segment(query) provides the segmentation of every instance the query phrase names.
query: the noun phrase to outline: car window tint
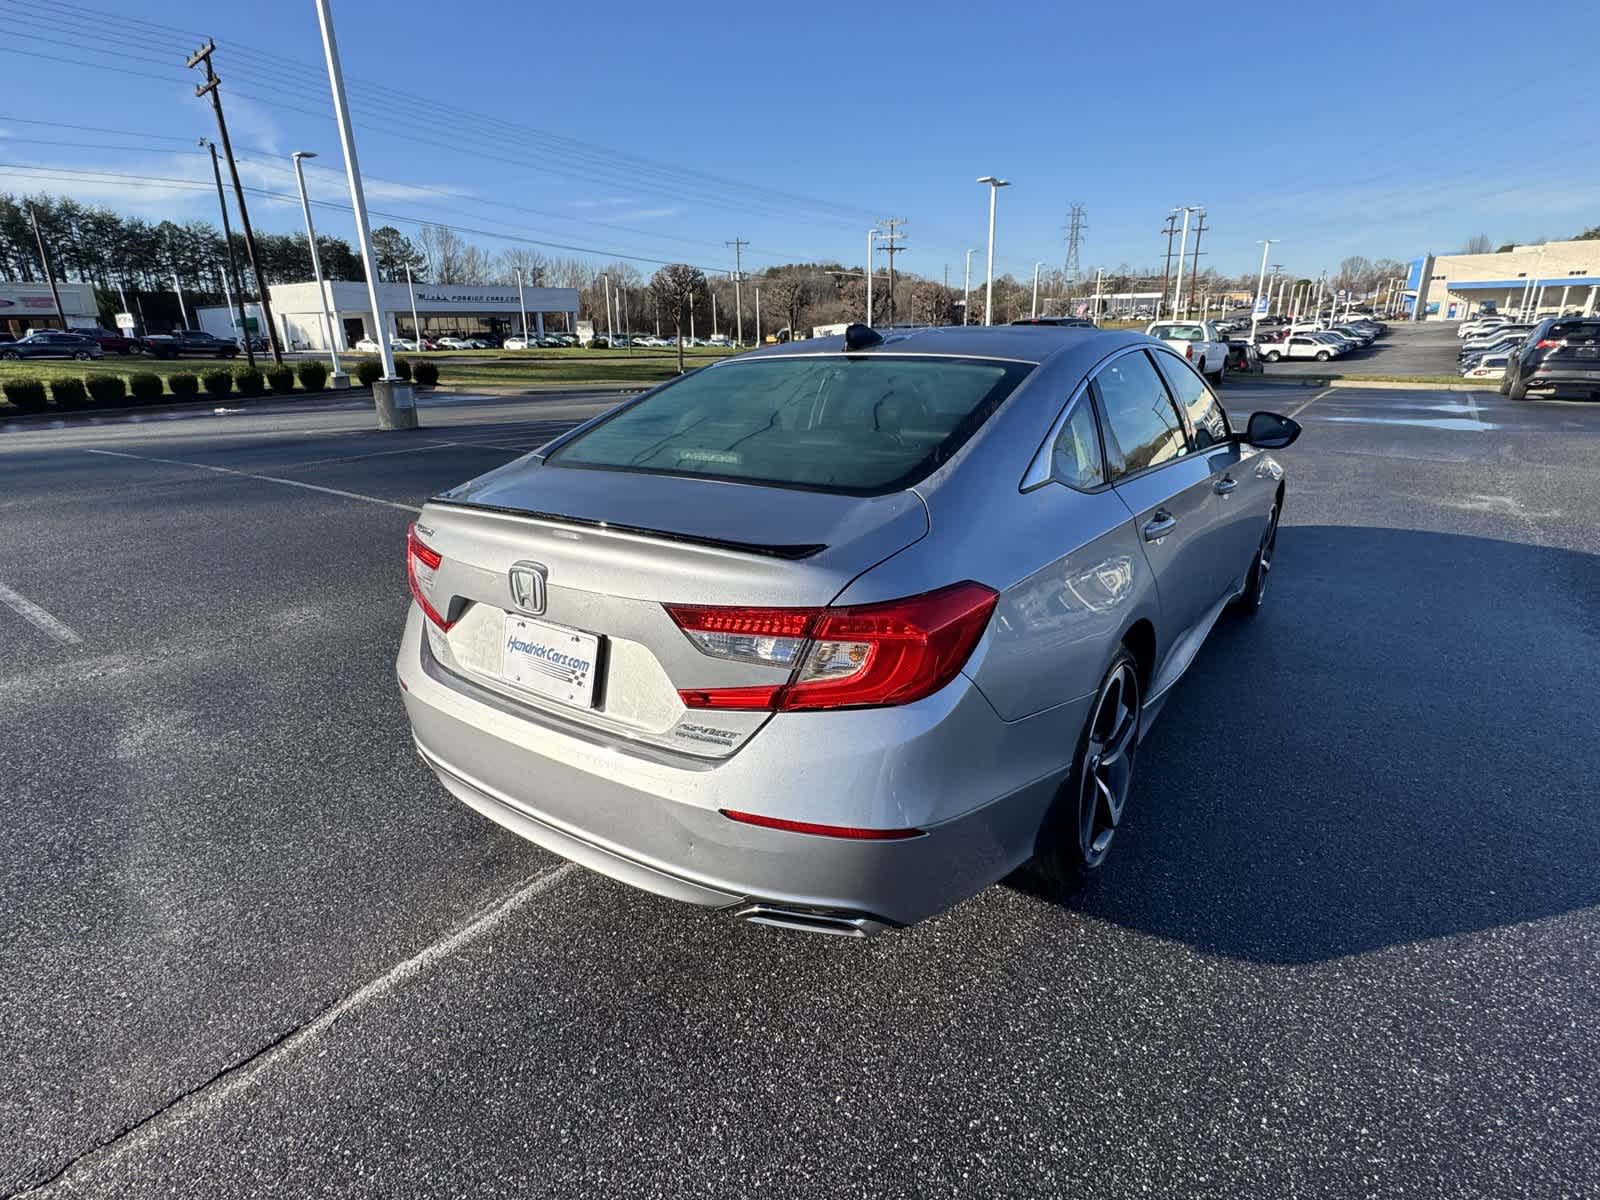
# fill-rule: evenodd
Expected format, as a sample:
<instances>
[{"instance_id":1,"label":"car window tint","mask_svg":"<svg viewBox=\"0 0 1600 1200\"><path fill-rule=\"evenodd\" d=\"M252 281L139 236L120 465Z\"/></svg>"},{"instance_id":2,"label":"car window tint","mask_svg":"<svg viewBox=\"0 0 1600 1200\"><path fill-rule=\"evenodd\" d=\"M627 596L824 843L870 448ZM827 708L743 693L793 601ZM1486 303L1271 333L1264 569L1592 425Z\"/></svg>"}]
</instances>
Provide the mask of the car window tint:
<instances>
[{"instance_id":1,"label":"car window tint","mask_svg":"<svg viewBox=\"0 0 1600 1200\"><path fill-rule=\"evenodd\" d=\"M1092 405L1086 401L1080 401L1075 406L1052 446L1052 479L1078 490L1099 486L1104 480L1102 455Z\"/></svg>"},{"instance_id":2,"label":"car window tint","mask_svg":"<svg viewBox=\"0 0 1600 1200\"><path fill-rule=\"evenodd\" d=\"M1182 423L1156 370L1144 352L1124 355L1100 371L1095 380L1101 407L1113 475L1128 474L1175 459L1188 452Z\"/></svg>"},{"instance_id":3,"label":"car window tint","mask_svg":"<svg viewBox=\"0 0 1600 1200\"><path fill-rule=\"evenodd\" d=\"M1195 435L1196 450L1203 451L1227 441L1229 433L1226 417L1220 404L1201 378L1187 363L1170 354L1163 353L1156 356L1177 403L1187 413Z\"/></svg>"}]
</instances>

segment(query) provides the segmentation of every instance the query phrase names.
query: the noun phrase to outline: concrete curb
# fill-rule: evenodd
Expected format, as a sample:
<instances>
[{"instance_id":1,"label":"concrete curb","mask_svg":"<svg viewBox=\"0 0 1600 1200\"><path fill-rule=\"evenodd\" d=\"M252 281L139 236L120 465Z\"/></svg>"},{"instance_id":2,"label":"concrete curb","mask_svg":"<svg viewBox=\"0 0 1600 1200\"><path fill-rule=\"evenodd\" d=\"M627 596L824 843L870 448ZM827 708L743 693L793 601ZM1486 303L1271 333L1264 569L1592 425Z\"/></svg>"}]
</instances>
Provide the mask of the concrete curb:
<instances>
[{"instance_id":1,"label":"concrete curb","mask_svg":"<svg viewBox=\"0 0 1600 1200\"><path fill-rule=\"evenodd\" d=\"M219 397L202 396L189 401L66 410L51 409L41 412L13 412L0 408L0 421L25 423L58 421L65 418L126 417L132 415L160 416L176 413L193 413L218 408L252 407L269 403L288 404L313 404L326 401L371 400L371 388L353 387L341 390L326 389L313 393L270 393L249 397L234 395Z\"/></svg>"}]
</instances>

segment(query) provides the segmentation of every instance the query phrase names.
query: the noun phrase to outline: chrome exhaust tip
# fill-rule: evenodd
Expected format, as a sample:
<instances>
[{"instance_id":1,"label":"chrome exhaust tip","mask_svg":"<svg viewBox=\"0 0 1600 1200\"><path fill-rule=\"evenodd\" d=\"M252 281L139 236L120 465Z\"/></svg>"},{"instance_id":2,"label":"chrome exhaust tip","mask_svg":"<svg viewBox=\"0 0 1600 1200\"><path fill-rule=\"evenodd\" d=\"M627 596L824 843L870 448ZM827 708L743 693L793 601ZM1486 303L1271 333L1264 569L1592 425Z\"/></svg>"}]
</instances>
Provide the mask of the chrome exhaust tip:
<instances>
[{"instance_id":1,"label":"chrome exhaust tip","mask_svg":"<svg viewBox=\"0 0 1600 1200\"><path fill-rule=\"evenodd\" d=\"M766 904L751 904L735 912L735 916L750 923L770 926L795 931L856 938L868 938L890 927L884 922L864 915L835 914L783 908Z\"/></svg>"}]
</instances>

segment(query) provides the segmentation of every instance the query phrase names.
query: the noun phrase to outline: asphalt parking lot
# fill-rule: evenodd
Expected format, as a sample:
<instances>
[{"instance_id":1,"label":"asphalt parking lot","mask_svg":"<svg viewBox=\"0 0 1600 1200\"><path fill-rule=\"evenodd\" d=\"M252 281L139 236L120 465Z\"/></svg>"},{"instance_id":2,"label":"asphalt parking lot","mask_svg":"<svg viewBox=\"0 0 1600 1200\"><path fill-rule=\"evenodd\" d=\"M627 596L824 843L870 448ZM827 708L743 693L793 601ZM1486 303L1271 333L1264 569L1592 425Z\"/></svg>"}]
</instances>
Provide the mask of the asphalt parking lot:
<instances>
[{"instance_id":1,"label":"asphalt parking lot","mask_svg":"<svg viewBox=\"0 0 1600 1200\"><path fill-rule=\"evenodd\" d=\"M1457 323L1426 322L1414 324L1398 320L1390 322L1389 332L1371 345L1327 363L1303 359L1265 364L1268 377L1309 376L1326 376L1330 374L1355 374L1405 376L1452 376L1460 374L1458 356L1461 343L1456 337Z\"/></svg>"},{"instance_id":2,"label":"asphalt parking lot","mask_svg":"<svg viewBox=\"0 0 1600 1200\"><path fill-rule=\"evenodd\" d=\"M413 755L391 668L406 605L403 530L426 496L505 461L608 402L596 397L441 402L416 434L377 434L360 408L266 407L229 415L0 433L0 686L3 690L0 906L0 1196L736 1196L1593 1197L1600 1181L1600 820L1593 682L1600 673L1600 407L1427 392L1228 385L1229 409L1298 412L1306 435L1286 453L1290 493L1266 611L1219 627L1144 744L1127 826L1097 887L1068 905L999 885L926 925L864 943L782 934L630 891L519 841L450 799Z\"/></svg>"}]
</instances>

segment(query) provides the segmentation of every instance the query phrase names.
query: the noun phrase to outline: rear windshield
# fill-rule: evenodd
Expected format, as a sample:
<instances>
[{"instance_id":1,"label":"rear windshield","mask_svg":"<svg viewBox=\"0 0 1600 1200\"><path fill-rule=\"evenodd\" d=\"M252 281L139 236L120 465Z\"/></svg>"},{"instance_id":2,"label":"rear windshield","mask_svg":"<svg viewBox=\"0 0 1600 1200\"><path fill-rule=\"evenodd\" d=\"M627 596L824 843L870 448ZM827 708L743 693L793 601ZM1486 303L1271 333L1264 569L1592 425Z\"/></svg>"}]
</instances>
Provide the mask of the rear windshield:
<instances>
[{"instance_id":1,"label":"rear windshield","mask_svg":"<svg viewBox=\"0 0 1600 1200\"><path fill-rule=\"evenodd\" d=\"M1152 335L1164 340L1197 341L1206 340L1206 333L1204 327L1197 325L1161 325L1152 330Z\"/></svg>"},{"instance_id":2,"label":"rear windshield","mask_svg":"<svg viewBox=\"0 0 1600 1200\"><path fill-rule=\"evenodd\" d=\"M1582 320L1578 321L1558 321L1552 324L1545 336L1550 339L1589 341L1600 339L1600 321Z\"/></svg>"},{"instance_id":3,"label":"rear windshield","mask_svg":"<svg viewBox=\"0 0 1600 1200\"><path fill-rule=\"evenodd\" d=\"M911 487L957 451L1033 368L1032 364L953 358L827 355L733 362L701 370L637 401L555 450L547 461L555 465L666 474L867 495Z\"/></svg>"}]
</instances>

